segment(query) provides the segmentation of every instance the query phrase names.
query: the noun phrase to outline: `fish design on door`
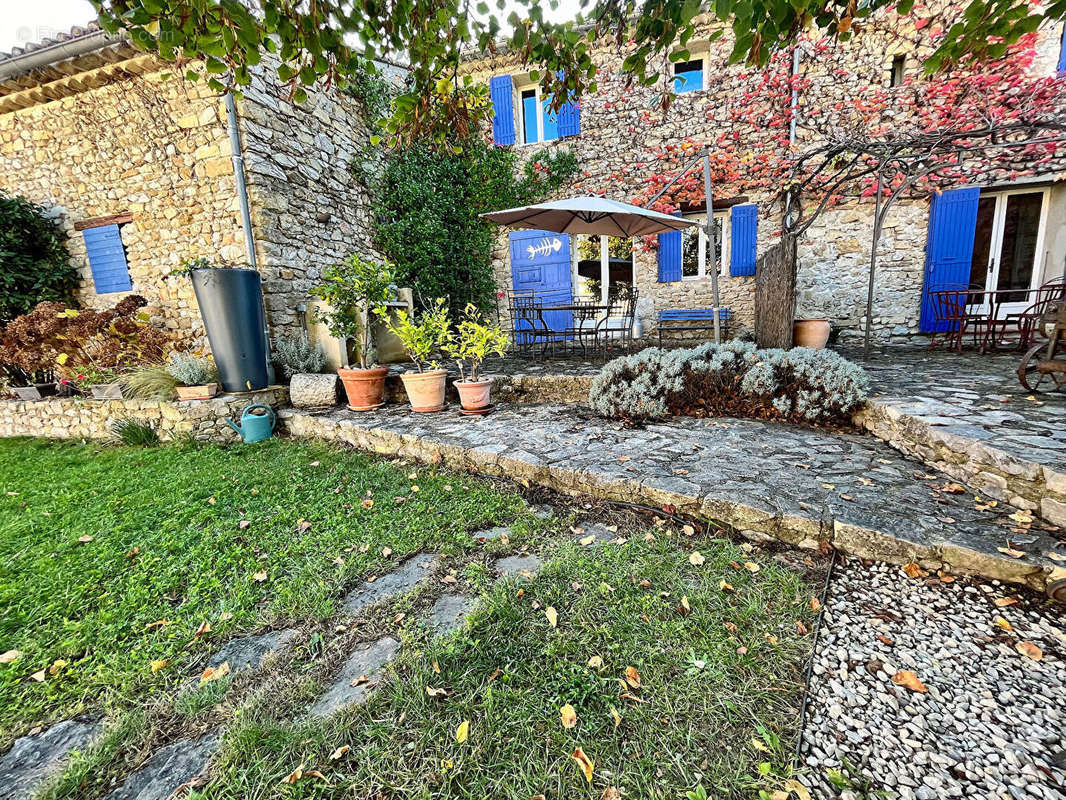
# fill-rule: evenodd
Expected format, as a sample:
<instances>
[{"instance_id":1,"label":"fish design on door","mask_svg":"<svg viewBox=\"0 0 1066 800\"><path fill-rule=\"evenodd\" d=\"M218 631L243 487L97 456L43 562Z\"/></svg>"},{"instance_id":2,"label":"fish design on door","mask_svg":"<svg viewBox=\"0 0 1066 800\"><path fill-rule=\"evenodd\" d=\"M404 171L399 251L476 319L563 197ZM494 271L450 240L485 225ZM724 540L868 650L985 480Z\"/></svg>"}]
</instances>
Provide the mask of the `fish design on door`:
<instances>
[{"instance_id":1,"label":"fish design on door","mask_svg":"<svg viewBox=\"0 0 1066 800\"><path fill-rule=\"evenodd\" d=\"M561 240L557 237L551 238L545 237L536 245L530 245L525 249L529 255L529 259L533 260L537 255L545 257L560 251L562 244Z\"/></svg>"}]
</instances>

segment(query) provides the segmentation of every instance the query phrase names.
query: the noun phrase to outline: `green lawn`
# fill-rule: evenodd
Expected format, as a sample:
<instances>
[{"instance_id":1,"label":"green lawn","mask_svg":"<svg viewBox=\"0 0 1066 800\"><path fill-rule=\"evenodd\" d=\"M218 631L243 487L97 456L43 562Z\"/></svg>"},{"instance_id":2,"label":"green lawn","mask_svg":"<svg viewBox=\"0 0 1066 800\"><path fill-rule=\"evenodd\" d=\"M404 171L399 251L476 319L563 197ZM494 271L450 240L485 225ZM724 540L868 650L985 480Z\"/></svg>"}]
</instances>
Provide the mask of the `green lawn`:
<instances>
[{"instance_id":1,"label":"green lawn","mask_svg":"<svg viewBox=\"0 0 1066 800\"><path fill-rule=\"evenodd\" d=\"M783 788L798 719L803 663L810 646L812 585L772 557L706 534L690 537L631 515L613 517L624 542L583 548L569 528L581 507L558 507L554 518L538 519L519 495L455 473L382 461L327 446L276 440L252 446L133 449L21 441L0 441L0 651L19 650L20 658L0 666L0 749L32 725L87 709L103 709L111 719L112 735L75 762L45 798L96 798L162 744L207 730L226 730L202 798L530 798L599 797L614 786L627 798L679 798L701 784L709 797L747 797ZM416 551L441 552L450 590L481 597L469 627L447 638L435 637L424 626L425 611L446 586L431 580L407 596L369 610L356 625L340 624L336 602L353 584ZM303 714L353 646L388 633L401 639L402 651L367 704L315 722ZM284 624L300 628L300 644L269 668L180 693L177 686L199 672L207 655L233 634ZM525 547L545 555L547 565L533 580L494 581L491 558ZM514 528L510 542L476 543L465 531L507 522ZM579 746L594 763L590 783L570 754ZM281 781L300 765L322 774L284 785ZM568 703L577 714L577 726L564 728L559 710ZM639 672L640 688L622 686L627 666ZM457 742L456 729L468 720L469 739ZM213 630L194 637L205 620ZM153 674L153 660L168 664Z\"/></svg>"}]
</instances>

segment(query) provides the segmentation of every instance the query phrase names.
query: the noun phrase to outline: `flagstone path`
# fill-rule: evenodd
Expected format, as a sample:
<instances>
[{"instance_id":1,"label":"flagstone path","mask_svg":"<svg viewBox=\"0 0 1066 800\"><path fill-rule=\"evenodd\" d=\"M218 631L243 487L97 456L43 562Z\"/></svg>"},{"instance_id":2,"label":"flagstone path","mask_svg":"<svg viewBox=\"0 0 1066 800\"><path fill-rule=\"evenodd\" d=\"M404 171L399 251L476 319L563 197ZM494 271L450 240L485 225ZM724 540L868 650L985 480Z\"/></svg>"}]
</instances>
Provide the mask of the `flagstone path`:
<instances>
[{"instance_id":1,"label":"flagstone path","mask_svg":"<svg viewBox=\"0 0 1066 800\"><path fill-rule=\"evenodd\" d=\"M65 720L55 724L46 730L24 736L16 740L10 749L0 759L0 784L3 788L3 797L9 800L28 800L36 789L63 768L72 752L85 750L104 730L104 721Z\"/></svg>"},{"instance_id":2,"label":"flagstone path","mask_svg":"<svg viewBox=\"0 0 1066 800\"><path fill-rule=\"evenodd\" d=\"M631 430L571 405L526 405L503 408L486 417L467 417L454 412L420 415L393 406L366 414L280 412L289 434L345 442L364 450L542 484L555 489L656 506L673 506L677 511L728 524L754 539L775 538L808 548L827 541L844 552L896 563L918 562L927 567L972 572L1045 591L1049 582L1066 581L1066 571L1055 558L1066 556L1059 539L1038 520L1011 519L1012 507L986 502L871 436L740 419L678 419Z\"/></svg>"},{"instance_id":3,"label":"flagstone path","mask_svg":"<svg viewBox=\"0 0 1066 800\"><path fill-rule=\"evenodd\" d=\"M204 736L196 740L183 740L163 747L150 758L145 765L130 776L117 788L108 795L105 800L167 800L176 790L204 773L212 756L220 744L220 735L216 733Z\"/></svg>"}]
</instances>

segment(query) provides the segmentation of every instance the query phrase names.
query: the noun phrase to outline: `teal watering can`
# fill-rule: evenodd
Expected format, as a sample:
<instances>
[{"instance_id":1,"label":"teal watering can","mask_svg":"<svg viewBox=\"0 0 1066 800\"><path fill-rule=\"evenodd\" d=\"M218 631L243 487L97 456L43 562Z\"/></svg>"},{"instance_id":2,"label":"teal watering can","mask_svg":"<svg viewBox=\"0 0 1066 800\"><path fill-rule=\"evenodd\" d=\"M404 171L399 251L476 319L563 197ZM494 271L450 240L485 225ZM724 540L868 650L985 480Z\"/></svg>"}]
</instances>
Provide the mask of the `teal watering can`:
<instances>
[{"instance_id":1,"label":"teal watering can","mask_svg":"<svg viewBox=\"0 0 1066 800\"><path fill-rule=\"evenodd\" d=\"M250 404L243 410L239 425L230 419L225 420L233 429L239 433L245 443L254 443L270 438L276 424L276 418L274 412L269 406L262 404ZM263 409L266 413L253 413L257 409Z\"/></svg>"}]
</instances>

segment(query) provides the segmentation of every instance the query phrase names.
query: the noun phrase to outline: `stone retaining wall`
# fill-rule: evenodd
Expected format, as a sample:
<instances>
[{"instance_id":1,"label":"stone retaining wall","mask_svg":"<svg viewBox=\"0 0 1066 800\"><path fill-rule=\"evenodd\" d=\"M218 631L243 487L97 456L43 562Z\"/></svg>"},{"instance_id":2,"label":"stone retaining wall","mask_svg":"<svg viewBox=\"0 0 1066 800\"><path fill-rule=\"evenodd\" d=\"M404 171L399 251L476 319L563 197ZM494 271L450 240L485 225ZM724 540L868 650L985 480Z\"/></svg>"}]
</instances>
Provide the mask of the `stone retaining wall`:
<instances>
[{"instance_id":1,"label":"stone retaining wall","mask_svg":"<svg viewBox=\"0 0 1066 800\"><path fill-rule=\"evenodd\" d=\"M249 404L261 403L277 407L288 403L288 389L284 386L276 386L254 392L221 395L210 400L179 402L156 400L96 400L85 398L49 398L34 402L7 400L0 401L0 437L14 437L77 438L103 440L112 438L112 426L116 420L126 418L147 422L158 430L162 440L167 441L190 435L202 441L236 442L240 436L224 422L229 416L238 419L242 410Z\"/></svg>"},{"instance_id":2,"label":"stone retaining wall","mask_svg":"<svg viewBox=\"0 0 1066 800\"><path fill-rule=\"evenodd\" d=\"M1019 459L983 441L957 435L931 425L888 404L873 400L853 418L856 424L901 452L905 453L988 496L1022 509L1033 511L1055 525L1066 525L1066 475L1040 464Z\"/></svg>"}]
</instances>

